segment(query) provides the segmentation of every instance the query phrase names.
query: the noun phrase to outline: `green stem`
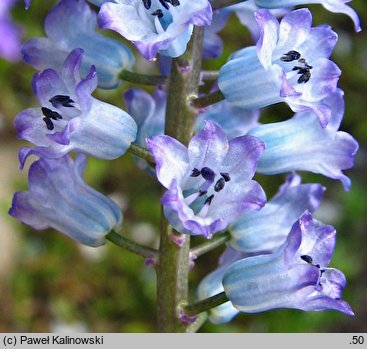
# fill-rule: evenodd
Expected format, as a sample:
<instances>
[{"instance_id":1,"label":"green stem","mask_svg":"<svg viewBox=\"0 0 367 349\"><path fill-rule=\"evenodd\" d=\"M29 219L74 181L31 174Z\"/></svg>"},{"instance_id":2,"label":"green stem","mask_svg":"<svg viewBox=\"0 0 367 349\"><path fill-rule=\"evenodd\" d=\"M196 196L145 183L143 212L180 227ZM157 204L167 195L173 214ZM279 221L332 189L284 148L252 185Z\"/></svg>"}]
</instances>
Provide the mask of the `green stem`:
<instances>
[{"instance_id":1,"label":"green stem","mask_svg":"<svg viewBox=\"0 0 367 349\"><path fill-rule=\"evenodd\" d=\"M158 255L158 251L154 249L140 245L124 237L113 230L111 230L106 236L107 239L118 246L123 248L129 251L146 258L150 258L157 259Z\"/></svg>"},{"instance_id":2,"label":"green stem","mask_svg":"<svg viewBox=\"0 0 367 349\"><path fill-rule=\"evenodd\" d=\"M154 166L155 165L155 161L154 158L150 152L146 149L141 147L134 144L131 144L128 150L128 152L140 158L144 159L152 165Z\"/></svg>"},{"instance_id":3,"label":"green stem","mask_svg":"<svg viewBox=\"0 0 367 349\"><path fill-rule=\"evenodd\" d=\"M224 7L232 5L246 1L247 0L211 0L211 5L213 10L219 9Z\"/></svg>"},{"instance_id":4,"label":"green stem","mask_svg":"<svg viewBox=\"0 0 367 349\"><path fill-rule=\"evenodd\" d=\"M217 103L221 101L225 98L223 94L220 90L218 90L201 97L199 97L191 100L191 102L192 106L198 109L207 107L208 106Z\"/></svg>"},{"instance_id":5,"label":"green stem","mask_svg":"<svg viewBox=\"0 0 367 349\"><path fill-rule=\"evenodd\" d=\"M162 76L158 76L146 75L133 72L125 70L122 70L119 75L119 78L125 81L141 84L150 85L161 85L165 83L167 79L166 77Z\"/></svg>"},{"instance_id":6,"label":"green stem","mask_svg":"<svg viewBox=\"0 0 367 349\"><path fill-rule=\"evenodd\" d=\"M193 316L209 310L222 304L228 301L229 301L224 291L220 293L213 296L192 304L187 305L183 307L184 313L188 316Z\"/></svg>"},{"instance_id":7,"label":"green stem","mask_svg":"<svg viewBox=\"0 0 367 349\"><path fill-rule=\"evenodd\" d=\"M163 214L162 208L161 223L161 233L158 264L157 265L157 299L158 331L163 332L185 332L188 325L181 321L179 315L180 304L187 304L188 298L188 280L189 268L190 236L178 234L169 225ZM180 142L187 145L192 136L195 111L190 105L189 96L197 95L200 77L201 63L201 54L203 29L195 26L191 42L185 55L179 59L173 59L170 77L168 85L168 93L165 128L165 134L175 138ZM180 245L174 242L181 241Z\"/></svg>"},{"instance_id":8,"label":"green stem","mask_svg":"<svg viewBox=\"0 0 367 349\"><path fill-rule=\"evenodd\" d=\"M214 236L212 239L206 242L191 249L190 253L195 256L197 257L206 253L222 245L230 239L230 234L229 232L225 232L225 233Z\"/></svg>"},{"instance_id":9,"label":"green stem","mask_svg":"<svg viewBox=\"0 0 367 349\"><path fill-rule=\"evenodd\" d=\"M207 313L206 313L202 312L204 313L199 314L197 319L191 324L189 324L186 330L187 333L194 333L198 331L200 327L204 324L208 317Z\"/></svg>"}]
</instances>

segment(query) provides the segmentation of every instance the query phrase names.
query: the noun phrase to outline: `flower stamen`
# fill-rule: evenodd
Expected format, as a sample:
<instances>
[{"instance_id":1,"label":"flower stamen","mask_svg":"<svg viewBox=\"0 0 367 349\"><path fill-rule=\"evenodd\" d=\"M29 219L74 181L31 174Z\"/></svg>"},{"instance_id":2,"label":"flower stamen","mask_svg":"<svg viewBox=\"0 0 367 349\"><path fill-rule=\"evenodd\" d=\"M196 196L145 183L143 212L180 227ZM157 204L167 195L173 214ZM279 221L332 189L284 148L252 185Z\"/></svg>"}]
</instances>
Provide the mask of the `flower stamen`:
<instances>
[{"instance_id":1,"label":"flower stamen","mask_svg":"<svg viewBox=\"0 0 367 349\"><path fill-rule=\"evenodd\" d=\"M70 103L74 103L74 102L69 96L65 95L56 95L50 99L49 102L54 106L52 107L58 108L59 105L61 105L65 107L75 107Z\"/></svg>"}]
</instances>

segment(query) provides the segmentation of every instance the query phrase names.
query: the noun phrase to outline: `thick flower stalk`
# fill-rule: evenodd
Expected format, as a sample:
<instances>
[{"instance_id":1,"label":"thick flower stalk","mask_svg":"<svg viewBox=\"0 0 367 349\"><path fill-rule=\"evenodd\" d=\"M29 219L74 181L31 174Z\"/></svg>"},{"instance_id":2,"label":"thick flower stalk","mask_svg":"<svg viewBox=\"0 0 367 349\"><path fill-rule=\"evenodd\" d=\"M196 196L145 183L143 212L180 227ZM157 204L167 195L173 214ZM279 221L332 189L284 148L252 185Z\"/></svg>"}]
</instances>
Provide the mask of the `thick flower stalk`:
<instances>
[{"instance_id":1,"label":"thick flower stalk","mask_svg":"<svg viewBox=\"0 0 367 349\"><path fill-rule=\"evenodd\" d=\"M4 58L10 61L16 61L20 59L21 35L21 31L20 27L15 24L12 19L10 11L16 0L2 0L0 4L0 57Z\"/></svg>"},{"instance_id":2,"label":"thick flower stalk","mask_svg":"<svg viewBox=\"0 0 367 349\"><path fill-rule=\"evenodd\" d=\"M260 255L239 260L228 268L224 274L223 283L225 292L234 307L242 312L255 313L277 308L292 308L307 311L337 310L348 315L354 315L349 305L341 299L346 282L345 276L341 271L328 267L335 245L335 229L331 226L324 225L313 220L310 212L305 212L299 220L295 222L289 234L286 242L275 252L269 255Z\"/></svg>"},{"instance_id":3,"label":"thick flower stalk","mask_svg":"<svg viewBox=\"0 0 367 349\"><path fill-rule=\"evenodd\" d=\"M350 6L346 5L346 3L352 0L254 0L257 6L264 8L270 9L274 9L282 7L290 7L299 5L314 4L321 4L325 8L331 12L338 13L342 13L347 15L353 20L356 32L361 30L359 17L356 13Z\"/></svg>"},{"instance_id":4,"label":"thick flower stalk","mask_svg":"<svg viewBox=\"0 0 367 349\"><path fill-rule=\"evenodd\" d=\"M260 158L257 169L258 172L264 174L273 174L286 173L292 171L304 170L321 174L330 178L341 180L345 190L349 190L351 186L351 180L341 171L353 167L354 159L358 149L358 144L354 138L349 134L342 131L338 131L344 112L344 108L343 91L338 89L337 91L322 101L323 105L327 107L331 112L329 123L326 128L322 128L312 112L306 111L296 113L293 118L286 121L261 125L254 129L250 130L248 134L258 137L266 144L265 150Z\"/></svg>"},{"instance_id":5,"label":"thick flower stalk","mask_svg":"<svg viewBox=\"0 0 367 349\"><path fill-rule=\"evenodd\" d=\"M33 82L33 87L40 103L41 107L27 109L19 113L14 122L18 138L29 141L36 145L34 148L24 147L20 150L19 157L22 166L29 155L34 154L45 157L54 158L60 157L71 151L83 152L101 159L113 159L122 155L129 147L131 142L135 140L137 129L135 121L124 111L114 106L93 98L91 94L97 85L97 77L95 68L91 67L86 79L80 79L80 67L83 53L81 49L76 49L68 56L60 73L52 69L48 69L35 75Z\"/></svg>"},{"instance_id":6,"label":"thick flower stalk","mask_svg":"<svg viewBox=\"0 0 367 349\"><path fill-rule=\"evenodd\" d=\"M98 246L105 243L105 236L112 229L119 226L122 222L121 210L116 203L85 184L82 178L82 172L86 163L86 157L80 153L74 162L69 156L53 159L42 158L32 164L29 171L29 191L15 193L9 214L23 223L28 225L37 230L52 228L60 232L82 244L93 246Z\"/></svg>"},{"instance_id":7,"label":"thick flower stalk","mask_svg":"<svg viewBox=\"0 0 367 349\"><path fill-rule=\"evenodd\" d=\"M96 32L97 20L97 15L88 5L84 0L61 0L49 13L45 21L45 31L47 37L31 39L23 45L22 52L25 62L31 65L40 71L49 68L56 70L60 70L66 57L73 49L82 48L85 52L81 66L82 76L84 77L88 74L91 64L96 67L98 78L98 86L101 88L113 88L117 86L119 82L119 74L121 70L127 69L131 69L134 64L135 59L129 48L116 40L106 37Z\"/></svg>"},{"instance_id":8,"label":"thick flower stalk","mask_svg":"<svg viewBox=\"0 0 367 349\"><path fill-rule=\"evenodd\" d=\"M158 179L167 190L161 199L164 209L165 216L174 229L183 234L200 235L209 238L216 232L223 230L243 212L261 208L266 200L264 191L259 184L251 179L255 172L258 159L263 150L263 143L254 137L248 136L239 137L229 141L220 127L213 122L207 121L205 127L191 139L188 148L169 136L157 136L147 139L148 148L155 158L156 166L156 172Z\"/></svg>"},{"instance_id":9,"label":"thick flower stalk","mask_svg":"<svg viewBox=\"0 0 367 349\"><path fill-rule=\"evenodd\" d=\"M159 52L162 55L173 57L177 57L181 55L185 52L187 44L190 39L194 25L199 26L210 25L212 18L212 11L211 6L208 0L195 0L197 1L185 0L117 0L114 2L108 2L102 5L98 17L98 23L101 28L114 30L127 39L132 41L143 56L148 60L153 60Z\"/></svg>"},{"instance_id":10,"label":"thick flower stalk","mask_svg":"<svg viewBox=\"0 0 367 349\"><path fill-rule=\"evenodd\" d=\"M261 35L256 46L247 47L234 53L229 60L220 70L218 80L219 87L227 100L234 105L249 109L256 109L285 101L293 111L312 111L317 115L322 126L326 126L330 118L330 109L321 102L336 90L340 73L340 69L329 58L337 40L337 34L331 30L329 26L311 27L312 16L308 9L298 9L284 16L280 23L268 10L258 10L255 15L257 22L261 30Z\"/></svg>"}]
</instances>

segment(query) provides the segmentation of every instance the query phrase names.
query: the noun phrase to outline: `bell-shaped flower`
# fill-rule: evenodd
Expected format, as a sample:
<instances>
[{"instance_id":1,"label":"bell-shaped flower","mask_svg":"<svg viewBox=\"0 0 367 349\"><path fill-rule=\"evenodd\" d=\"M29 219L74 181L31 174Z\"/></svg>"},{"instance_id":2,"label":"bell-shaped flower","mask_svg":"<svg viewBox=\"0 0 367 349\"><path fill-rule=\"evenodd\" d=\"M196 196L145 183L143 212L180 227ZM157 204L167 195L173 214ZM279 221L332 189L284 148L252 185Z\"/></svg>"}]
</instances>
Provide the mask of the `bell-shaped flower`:
<instances>
[{"instance_id":1,"label":"bell-shaped flower","mask_svg":"<svg viewBox=\"0 0 367 349\"><path fill-rule=\"evenodd\" d=\"M85 245L94 246L102 245L105 241L105 236L112 229L120 225L122 221L121 210L115 202L85 184L82 178L82 172L86 163L86 157L80 153L74 162L68 155L57 159L51 159L41 158L32 164L29 171L29 190L25 192L19 192L15 193L9 214L23 223L28 225L37 230L52 228Z\"/></svg>"},{"instance_id":2,"label":"bell-shaped flower","mask_svg":"<svg viewBox=\"0 0 367 349\"><path fill-rule=\"evenodd\" d=\"M335 229L331 226L324 225L313 220L310 213L306 212L293 226L285 243L273 254L249 257L238 261L226 269L223 280L223 286L226 294L233 306L242 312L253 313L279 308L291 308L309 311L336 310L349 315L354 315L348 303L341 299L343 290L346 284L345 275L339 270L327 267L331 259L335 244Z\"/></svg>"},{"instance_id":3,"label":"bell-shaped flower","mask_svg":"<svg viewBox=\"0 0 367 349\"><path fill-rule=\"evenodd\" d=\"M16 61L21 58L20 49L21 51L21 30L12 20L10 10L17 0L2 0L0 6L0 57L4 58L10 61Z\"/></svg>"},{"instance_id":4,"label":"bell-shaped flower","mask_svg":"<svg viewBox=\"0 0 367 349\"><path fill-rule=\"evenodd\" d=\"M45 31L47 37L30 39L23 46L22 51L25 62L31 65L40 71L49 68L56 70L60 70L66 57L74 48L81 48L85 51L81 67L82 76L84 77L88 74L91 64L96 67L98 78L98 86L102 88L113 88L117 86L119 81L119 71L126 69L130 69L134 65L135 59L129 48L116 40L103 36L95 30L97 23L97 15L88 5L84 0L61 0L51 11L47 16L45 22Z\"/></svg>"},{"instance_id":5,"label":"bell-shaped flower","mask_svg":"<svg viewBox=\"0 0 367 349\"><path fill-rule=\"evenodd\" d=\"M158 52L162 55L173 57L177 57L181 55L185 52L187 44L191 36L194 25L199 26L210 25L212 18L212 8L208 0L137 0L116 0L113 2L108 2L102 5L98 17L98 23L101 28L114 30L127 39L131 40L144 57L148 60L153 60L156 56Z\"/></svg>"},{"instance_id":6,"label":"bell-shaped flower","mask_svg":"<svg viewBox=\"0 0 367 349\"><path fill-rule=\"evenodd\" d=\"M330 109L320 102L336 90L338 81L341 71L329 58L337 40L337 35L327 26L311 27L312 16L308 9L300 9L291 12L284 16L280 23L268 10L260 10L255 13L256 19L262 32L256 46L250 46L234 53L229 60L220 70L218 80L219 87L227 100L234 105L249 109L256 109L281 102L286 102L294 112L311 110L317 115L322 126L326 126L330 117Z\"/></svg>"},{"instance_id":7,"label":"bell-shaped flower","mask_svg":"<svg viewBox=\"0 0 367 349\"><path fill-rule=\"evenodd\" d=\"M261 125L248 133L259 138L267 145L259 161L257 168L257 172L270 175L295 171L303 170L321 174L331 178L340 180L346 190L350 190L351 180L341 171L353 167L355 155L358 149L358 144L354 138L348 133L338 130L344 111L343 93L340 89L321 102L331 110L331 118L327 127L322 128L312 113L307 111L296 113L294 117L286 121Z\"/></svg>"},{"instance_id":8,"label":"bell-shaped flower","mask_svg":"<svg viewBox=\"0 0 367 349\"><path fill-rule=\"evenodd\" d=\"M354 10L349 6L345 4L352 0L254 0L257 6L264 8L270 9L274 9L282 7L291 7L300 5L313 4L320 4L326 9L331 12L338 13L342 13L347 15L353 20L356 32L361 30L360 23L358 16Z\"/></svg>"},{"instance_id":9,"label":"bell-shaped flower","mask_svg":"<svg viewBox=\"0 0 367 349\"><path fill-rule=\"evenodd\" d=\"M247 134L252 129L260 125L258 122L260 115L260 111L256 109L248 110L236 107L232 105L225 100L221 101L221 102L211 105L200 113L196 120L195 127L197 131L203 127L205 120L211 120L217 123L224 131L229 139L241 136Z\"/></svg>"},{"instance_id":10,"label":"bell-shaped flower","mask_svg":"<svg viewBox=\"0 0 367 349\"><path fill-rule=\"evenodd\" d=\"M263 150L264 144L255 137L249 136L238 137L228 141L224 132L217 124L208 120L205 127L192 138L187 148L175 139L165 135L152 137L146 140L148 148L155 158L156 166L156 172L158 179L167 190L162 197L161 201L163 205L165 216L174 229L183 234L200 235L209 238L215 233L223 230L242 213L248 210L255 210L261 208L266 200L264 191L258 183L252 180L258 159Z\"/></svg>"},{"instance_id":11,"label":"bell-shaped flower","mask_svg":"<svg viewBox=\"0 0 367 349\"><path fill-rule=\"evenodd\" d=\"M249 213L245 212L230 228L231 238L229 244L235 249L243 252L255 254L274 252L279 246L285 242L291 226L302 214L306 209L313 213L319 206L325 189L319 184L301 184L301 177L294 173L287 177L286 181L280 188L277 194L270 200L265 205L261 210Z\"/></svg>"},{"instance_id":12,"label":"bell-shaped flower","mask_svg":"<svg viewBox=\"0 0 367 349\"><path fill-rule=\"evenodd\" d=\"M14 122L18 138L29 141L36 145L34 148L25 147L20 150L19 157L22 168L27 157L31 154L51 158L58 158L71 151L76 151L85 153L101 159L113 159L121 156L135 139L137 130L136 124L129 114L119 108L93 98L91 94L97 85L97 75L94 67L91 68L86 78L81 80L80 73L80 66L83 53L81 49L76 49L68 56L60 73L49 69L35 75L33 82L33 87L42 108L30 108L19 113Z\"/></svg>"}]
</instances>

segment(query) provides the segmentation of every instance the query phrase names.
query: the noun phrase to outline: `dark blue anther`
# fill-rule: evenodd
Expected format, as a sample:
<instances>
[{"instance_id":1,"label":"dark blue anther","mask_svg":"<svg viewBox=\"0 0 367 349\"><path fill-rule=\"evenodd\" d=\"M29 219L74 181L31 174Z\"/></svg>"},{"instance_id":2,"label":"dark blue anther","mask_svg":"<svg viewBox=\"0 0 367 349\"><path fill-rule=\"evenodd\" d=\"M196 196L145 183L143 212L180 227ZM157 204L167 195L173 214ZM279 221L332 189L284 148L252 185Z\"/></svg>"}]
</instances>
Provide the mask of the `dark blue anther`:
<instances>
[{"instance_id":1,"label":"dark blue anther","mask_svg":"<svg viewBox=\"0 0 367 349\"><path fill-rule=\"evenodd\" d=\"M303 83L304 83L308 82L311 77L311 73L309 71L304 73L298 78L298 81L297 79L298 84Z\"/></svg>"},{"instance_id":2,"label":"dark blue anther","mask_svg":"<svg viewBox=\"0 0 367 349\"><path fill-rule=\"evenodd\" d=\"M286 62L292 62L290 61L298 60L301 56L301 54L299 52L292 50L282 56L280 59L281 61Z\"/></svg>"},{"instance_id":3,"label":"dark blue anther","mask_svg":"<svg viewBox=\"0 0 367 349\"><path fill-rule=\"evenodd\" d=\"M213 182L215 178L215 172L209 168L207 167L203 167L201 170L201 174L203 178L211 182Z\"/></svg>"},{"instance_id":4,"label":"dark blue anther","mask_svg":"<svg viewBox=\"0 0 367 349\"><path fill-rule=\"evenodd\" d=\"M151 0L142 0L143 2L144 7L148 10L150 9L151 5Z\"/></svg>"},{"instance_id":5,"label":"dark blue anther","mask_svg":"<svg viewBox=\"0 0 367 349\"><path fill-rule=\"evenodd\" d=\"M307 255L301 255L300 258L306 262L310 264L312 264L313 260L311 256Z\"/></svg>"},{"instance_id":6,"label":"dark blue anther","mask_svg":"<svg viewBox=\"0 0 367 349\"><path fill-rule=\"evenodd\" d=\"M174 6L175 7L180 5L180 1L178 0L164 0L167 2L171 3L173 7Z\"/></svg>"},{"instance_id":7,"label":"dark blue anther","mask_svg":"<svg viewBox=\"0 0 367 349\"><path fill-rule=\"evenodd\" d=\"M205 200L204 205L206 204L210 205L214 197L214 194L211 195Z\"/></svg>"},{"instance_id":8,"label":"dark blue anther","mask_svg":"<svg viewBox=\"0 0 367 349\"><path fill-rule=\"evenodd\" d=\"M43 120L44 121L46 125L49 130L53 130L54 128L54 126L52 120L50 118L44 117Z\"/></svg>"},{"instance_id":9,"label":"dark blue anther","mask_svg":"<svg viewBox=\"0 0 367 349\"><path fill-rule=\"evenodd\" d=\"M229 177L229 173L225 173L221 172L220 175L224 178L225 182L227 182L231 180L230 175Z\"/></svg>"},{"instance_id":10,"label":"dark blue anther","mask_svg":"<svg viewBox=\"0 0 367 349\"><path fill-rule=\"evenodd\" d=\"M48 101L53 105L53 107L57 108L60 104L61 105L65 107L75 107L70 103L74 103L74 102L69 96L65 95L57 95L53 97Z\"/></svg>"},{"instance_id":11,"label":"dark blue anther","mask_svg":"<svg viewBox=\"0 0 367 349\"><path fill-rule=\"evenodd\" d=\"M62 119L62 116L58 113L49 109L50 108L42 107L41 110L43 114L46 118L55 120Z\"/></svg>"},{"instance_id":12,"label":"dark blue anther","mask_svg":"<svg viewBox=\"0 0 367 349\"><path fill-rule=\"evenodd\" d=\"M189 176L193 177L197 177L200 176L201 173L200 170L199 170L196 168L195 167L192 171L191 175Z\"/></svg>"},{"instance_id":13,"label":"dark blue anther","mask_svg":"<svg viewBox=\"0 0 367 349\"><path fill-rule=\"evenodd\" d=\"M159 9L155 10L155 11L151 13L151 15L156 16L159 18L162 18L163 17L163 13L161 9Z\"/></svg>"},{"instance_id":14,"label":"dark blue anther","mask_svg":"<svg viewBox=\"0 0 367 349\"><path fill-rule=\"evenodd\" d=\"M207 194L207 191L205 190L203 191L199 190L199 197L203 196L203 195Z\"/></svg>"},{"instance_id":15,"label":"dark blue anther","mask_svg":"<svg viewBox=\"0 0 367 349\"><path fill-rule=\"evenodd\" d=\"M225 180L224 178L220 178L216 183L214 187L214 190L217 192L221 191L224 188L225 184Z\"/></svg>"},{"instance_id":16,"label":"dark blue anther","mask_svg":"<svg viewBox=\"0 0 367 349\"><path fill-rule=\"evenodd\" d=\"M159 1L164 8L168 10L169 8L169 6L165 0L159 0Z\"/></svg>"}]
</instances>

